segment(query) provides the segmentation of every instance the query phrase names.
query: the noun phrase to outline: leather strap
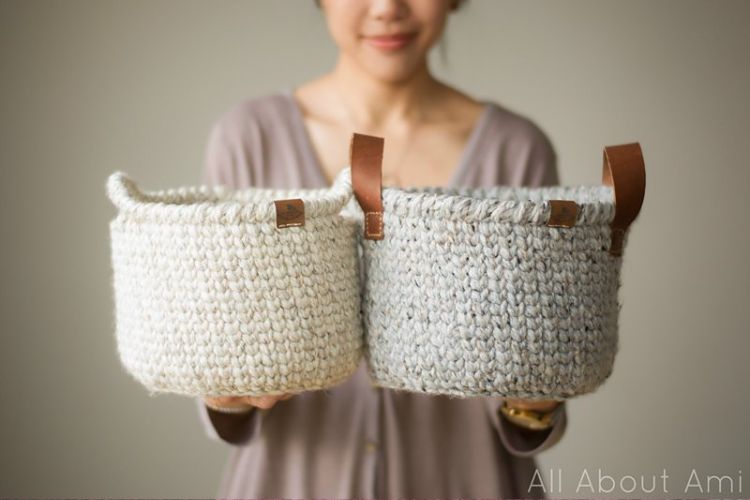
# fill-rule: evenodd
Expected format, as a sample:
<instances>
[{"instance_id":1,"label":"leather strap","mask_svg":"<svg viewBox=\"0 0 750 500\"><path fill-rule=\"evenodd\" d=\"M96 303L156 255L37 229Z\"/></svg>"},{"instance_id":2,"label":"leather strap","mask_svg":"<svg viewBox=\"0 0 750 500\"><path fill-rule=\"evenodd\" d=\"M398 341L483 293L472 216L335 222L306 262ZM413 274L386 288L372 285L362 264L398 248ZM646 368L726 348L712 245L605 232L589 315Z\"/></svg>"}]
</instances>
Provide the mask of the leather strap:
<instances>
[{"instance_id":1,"label":"leather strap","mask_svg":"<svg viewBox=\"0 0 750 500\"><path fill-rule=\"evenodd\" d=\"M638 142L604 147L603 157L603 184L613 188L615 203L615 216L610 225L612 236L610 255L621 256L625 232L639 214L645 196L645 166L640 145ZM356 198L364 214L364 239L378 240L383 239L382 166L384 138L358 133L353 133L350 144L350 160L352 187Z\"/></svg>"},{"instance_id":2,"label":"leather strap","mask_svg":"<svg viewBox=\"0 0 750 500\"><path fill-rule=\"evenodd\" d=\"M645 196L645 165L640 145L638 142L605 147L603 158L603 184L613 188L615 203L615 216L610 225L612 235L611 239L610 254L614 256L622 256L624 236L629 226L639 214Z\"/></svg>"},{"instance_id":3,"label":"leather strap","mask_svg":"<svg viewBox=\"0 0 750 500\"><path fill-rule=\"evenodd\" d=\"M384 138L357 133L353 133L350 145L350 160L352 187L356 198L364 214L364 239L379 240L383 239L383 210L381 194L382 186L382 163L384 144Z\"/></svg>"}]
</instances>

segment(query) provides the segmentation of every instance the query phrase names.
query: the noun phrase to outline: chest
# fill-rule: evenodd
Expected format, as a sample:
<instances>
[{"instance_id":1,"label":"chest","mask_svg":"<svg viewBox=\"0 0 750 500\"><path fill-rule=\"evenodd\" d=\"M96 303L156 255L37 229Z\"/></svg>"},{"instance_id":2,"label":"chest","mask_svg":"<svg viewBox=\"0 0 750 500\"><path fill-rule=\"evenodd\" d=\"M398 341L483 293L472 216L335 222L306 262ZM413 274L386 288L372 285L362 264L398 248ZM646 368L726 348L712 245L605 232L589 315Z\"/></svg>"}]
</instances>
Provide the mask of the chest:
<instances>
[{"instance_id":1,"label":"chest","mask_svg":"<svg viewBox=\"0 0 750 500\"><path fill-rule=\"evenodd\" d=\"M472 130L462 130L451 127L432 126L419 129L412 134L406 134L400 137L396 133L362 131L362 133L384 137L385 141L383 157L383 185L398 187L448 186L471 154L469 140ZM305 123L316 158L330 184L341 169L349 163L347 142L351 136L351 131L333 127L327 127L306 117Z\"/></svg>"}]
</instances>

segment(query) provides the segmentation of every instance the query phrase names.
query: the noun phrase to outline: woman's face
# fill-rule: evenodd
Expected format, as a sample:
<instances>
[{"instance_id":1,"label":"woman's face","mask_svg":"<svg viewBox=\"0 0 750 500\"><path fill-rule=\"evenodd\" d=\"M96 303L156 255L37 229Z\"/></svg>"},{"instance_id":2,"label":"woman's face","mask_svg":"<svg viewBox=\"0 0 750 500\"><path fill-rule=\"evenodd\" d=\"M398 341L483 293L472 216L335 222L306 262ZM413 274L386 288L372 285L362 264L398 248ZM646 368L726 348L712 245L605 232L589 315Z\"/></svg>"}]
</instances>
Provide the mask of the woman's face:
<instances>
[{"instance_id":1,"label":"woman's face","mask_svg":"<svg viewBox=\"0 0 750 500\"><path fill-rule=\"evenodd\" d=\"M440 39L448 15L455 0L321 0L321 7L325 14L327 25L332 37L344 56L362 69L380 80L397 81L407 78L423 63L430 48ZM397 39L383 38L393 35L401 35Z\"/></svg>"}]
</instances>

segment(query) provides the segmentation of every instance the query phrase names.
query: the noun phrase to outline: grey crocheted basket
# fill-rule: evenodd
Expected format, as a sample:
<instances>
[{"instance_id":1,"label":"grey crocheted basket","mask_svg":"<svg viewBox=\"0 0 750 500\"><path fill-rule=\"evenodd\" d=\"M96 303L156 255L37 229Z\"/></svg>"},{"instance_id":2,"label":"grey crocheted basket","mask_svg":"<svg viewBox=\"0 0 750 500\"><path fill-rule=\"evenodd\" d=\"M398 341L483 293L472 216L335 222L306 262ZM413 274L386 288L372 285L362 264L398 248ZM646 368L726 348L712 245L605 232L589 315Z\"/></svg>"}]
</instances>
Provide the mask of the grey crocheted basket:
<instances>
[{"instance_id":1,"label":"grey crocheted basket","mask_svg":"<svg viewBox=\"0 0 750 500\"><path fill-rule=\"evenodd\" d=\"M108 195L119 211L110 226L118 354L126 370L152 393L168 392L186 395L254 395L291 393L334 386L351 376L362 356L357 222L340 211L352 197L349 171L343 171L330 189L278 190L257 188L234 191L221 186L184 188L143 193L122 171L112 174L107 183Z\"/></svg>"},{"instance_id":2,"label":"grey crocheted basket","mask_svg":"<svg viewBox=\"0 0 750 500\"><path fill-rule=\"evenodd\" d=\"M626 241L627 229L640 210L645 188L645 172L640 148L637 143L604 148L604 185L594 186L526 188L501 186L488 188L400 188L380 186L383 138L354 134L351 145L351 177L357 202L352 204L360 222L364 280L362 302L365 331L365 351L370 377L379 386L418 392L459 396L492 396L562 400L593 391L611 375L618 346L618 324L621 253Z\"/></svg>"}]
</instances>

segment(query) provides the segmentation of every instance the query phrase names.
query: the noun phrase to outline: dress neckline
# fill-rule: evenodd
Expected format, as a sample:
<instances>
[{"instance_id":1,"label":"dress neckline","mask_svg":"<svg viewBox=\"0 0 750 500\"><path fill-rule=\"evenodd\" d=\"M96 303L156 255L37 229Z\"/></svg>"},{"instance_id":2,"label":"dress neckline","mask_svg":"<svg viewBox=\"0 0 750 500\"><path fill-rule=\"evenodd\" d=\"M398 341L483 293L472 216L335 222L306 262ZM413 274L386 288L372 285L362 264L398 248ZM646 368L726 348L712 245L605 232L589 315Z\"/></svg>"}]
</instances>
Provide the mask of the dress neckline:
<instances>
[{"instance_id":1,"label":"dress neckline","mask_svg":"<svg viewBox=\"0 0 750 500\"><path fill-rule=\"evenodd\" d=\"M453 171L448 187L454 187L459 186L466 170L474 164L475 153L481 136L485 129L492 105L492 101L480 100L484 107L474 124L473 128L467 140L457 165ZM304 144L307 154L314 165L317 176L323 186L331 186L316 152L310 135L305 124L302 110L294 95L294 87L286 86L282 94L287 100L294 113L294 123L298 137Z\"/></svg>"}]
</instances>

